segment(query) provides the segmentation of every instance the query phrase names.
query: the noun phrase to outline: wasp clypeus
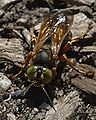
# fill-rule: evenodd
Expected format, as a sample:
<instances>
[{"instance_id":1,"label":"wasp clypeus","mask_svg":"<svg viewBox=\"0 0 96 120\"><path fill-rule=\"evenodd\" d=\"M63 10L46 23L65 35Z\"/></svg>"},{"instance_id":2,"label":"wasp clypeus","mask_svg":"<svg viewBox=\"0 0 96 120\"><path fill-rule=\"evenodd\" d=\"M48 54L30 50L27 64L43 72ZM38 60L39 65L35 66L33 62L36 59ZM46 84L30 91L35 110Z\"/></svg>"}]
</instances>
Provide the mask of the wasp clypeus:
<instances>
[{"instance_id":1,"label":"wasp clypeus","mask_svg":"<svg viewBox=\"0 0 96 120\"><path fill-rule=\"evenodd\" d=\"M26 56L25 62L23 68L23 70L26 69L26 73L29 80L30 79L32 83L27 89L27 91L30 87L30 86L34 85L38 87L42 87L48 98L51 103L52 103L49 96L44 88L45 83L46 84L49 84L54 77L58 74L57 71L57 67L60 62L65 62L66 60L68 64L73 68L77 70L74 66L66 56L64 53L71 47L72 41L72 35L70 31L71 26L73 22L74 17L71 12L71 11L68 10L62 11L53 10L44 17L41 24L40 31L37 38L34 40L32 40L33 50L29 52L27 58ZM78 71L81 72L83 71Z\"/></svg>"}]
</instances>

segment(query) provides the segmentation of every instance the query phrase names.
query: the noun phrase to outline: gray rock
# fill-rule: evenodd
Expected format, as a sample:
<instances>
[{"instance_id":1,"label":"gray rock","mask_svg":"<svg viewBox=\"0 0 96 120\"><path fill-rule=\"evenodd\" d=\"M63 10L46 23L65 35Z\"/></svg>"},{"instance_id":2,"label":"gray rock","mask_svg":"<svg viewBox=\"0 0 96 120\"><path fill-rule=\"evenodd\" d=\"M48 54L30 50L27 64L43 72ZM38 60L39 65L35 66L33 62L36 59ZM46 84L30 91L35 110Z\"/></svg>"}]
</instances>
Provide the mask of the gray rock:
<instances>
[{"instance_id":1,"label":"gray rock","mask_svg":"<svg viewBox=\"0 0 96 120\"><path fill-rule=\"evenodd\" d=\"M35 113L39 112L38 108L35 108L33 109Z\"/></svg>"},{"instance_id":2,"label":"gray rock","mask_svg":"<svg viewBox=\"0 0 96 120\"><path fill-rule=\"evenodd\" d=\"M4 10L0 10L0 17L4 14Z\"/></svg>"},{"instance_id":3,"label":"gray rock","mask_svg":"<svg viewBox=\"0 0 96 120\"><path fill-rule=\"evenodd\" d=\"M88 16L86 17L92 18L92 9L90 7L86 6L81 6L77 7L80 11L81 12L85 14L86 15Z\"/></svg>"},{"instance_id":4,"label":"gray rock","mask_svg":"<svg viewBox=\"0 0 96 120\"><path fill-rule=\"evenodd\" d=\"M96 13L96 0L95 0L93 5L93 9Z\"/></svg>"},{"instance_id":5,"label":"gray rock","mask_svg":"<svg viewBox=\"0 0 96 120\"><path fill-rule=\"evenodd\" d=\"M95 52L96 54L96 46L87 46L83 47L80 51L81 52Z\"/></svg>"},{"instance_id":6,"label":"gray rock","mask_svg":"<svg viewBox=\"0 0 96 120\"><path fill-rule=\"evenodd\" d=\"M22 32L23 35L26 41L29 46L31 45L31 36L30 32L26 29L25 28Z\"/></svg>"},{"instance_id":7,"label":"gray rock","mask_svg":"<svg viewBox=\"0 0 96 120\"><path fill-rule=\"evenodd\" d=\"M86 32L86 36L84 38L88 39L86 38L90 39L88 38L96 38L96 23L93 22L93 23L89 25L89 29L87 33Z\"/></svg>"},{"instance_id":8,"label":"gray rock","mask_svg":"<svg viewBox=\"0 0 96 120\"><path fill-rule=\"evenodd\" d=\"M66 2L71 5L78 5L76 6L85 5L90 6L94 1L95 0L67 0Z\"/></svg>"},{"instance_id":9,"label":"gray rock","mask_svg":"<svg viewBox=\"0 0 96 120\"><path fill-rule=\"evenodd\" d=\"M34 116L34 115L30 113L28 117L28 120L32 120Z\"/></svg>"},{"instance_id":10,"label":"gray rock","mask_svg":"<svg viewBox=\"0 0 96 120\"><path fill-rule=\"evenodd\" d=\"M11 1L15 1L13 0L0 0L0 8L1 8Z\"/></svg>"},{"instance_id":11,"label":"gray rock","mask_svg":"<svg viewBox=\"0 0 96 120\"><path fill-rule=\"evenodd\" d=\"M95 0L83 0L87 3L91 3L90 4L94 3Z\"/></svg>"},{"instance_id":12,"label":"gray rock","mask_svg":"<svg viewBox=\"0 0 96 120\"><path fill-rule=\"evenodd\" d=\"M13 39L0 38L0 57L3 58L1 57L6 58L13 61L14 62L22 63L24 60L23 52L23 48L21 44L20 39L13 38Z\"/></svg>"},{"instance_id":13,"label":"gray rock","mask_svg":"<svg viewBox=\"0 0 96 120\"><path fill-rule=\"evenodd\" d=\"M72 5L81 6L82 5L91 6L91 4L96 0L64 0L66 4L67 3L68 5ZM54 4L54 0L44 0L47 1L50 6L52 5L50 4ZM58 4L59 4L59 0L58 0ZM63 3L62 0L61 2Z\"/></svg>"},{"instance_id":14,"label":"gray rock","mask_svg":"<svg viewBox=\"0 0 96 120\"><path fill-rule=\"evenodd\" d=\"M7 114L7 120L16 120L16 116L11 112Z\"/></svg>"},{"instance_id":15,"label":"gray rock","mask_svg":"<svg viewBox=\"0 0 96 120\"><path fill-rule=\"evenodd\" d=\"M43 120L43 119L45 115L45 113L41 113L43 112L36 114L34 118L31 119L33 120Z\"/></svg>"},{"instance_id":16,"label":"gray rock","mask_svg":"<svg viewBox=\"0 0 96 120\"><path fill-rule=\"evenodd\" d=\"M50 105L45 102L43 103L39 106L40 109L44 109L48 110L52 107Z\"/></svg>"},{"instance_id":17,"label":"gray rock","mask_svg":"<svg viewBox=\"0 0 96 120\"><path fill-rule=\"evenodd\" d=\"M39 32L41 24L40 22L39 24L38 24L34 27L34 31L35 29L38 33Z\"/></svg>"},{"instance_id":18,"label":"gray rock","mask_svg":"<svg viewBox=\"0 0 96 120\"><path fill-rule=\"evenodd\" d=\"M11 2L16 1L18 0L0 0L0 9Z\"/></svg>"},{"instance_id":19,"label":"gray rock","mask_svg":"<svg viewBox=\"0 0 96 120\"><path fill-rule=\"evenodd\" d=\"M90 7L86 6L77 6L79 7L75 6L74 7L66 8L70 10L71 10L73 14L76 14L80 12L83 13L89 17L92 17L92 9Z\"/></svg>"},{"instance_id":20,"label":"gray rock","mask_svg":"<svg viewBox=\"0 0 96 120\"><path fill-rule=\"evenodd\" d=\"M91 3L90 4L94 3L95 0L83 0L87 3Z\"/></svg>"},{"instance_id":21,"label":"gray rock","mask_svg":"<svg viewBox=\"0 0 96 120\"><path fill-rule=\"evenodd\" d=\"M23 26L27 23L27 19L23 18L19 18L16 22L18 25L22 25Z\"/></svg>"},{"instance_id":22,"label":"gray rock","mask_svg":"<svg viewBox=\"0 0 96 120\"><path fill-rule=\"evenodd\" d=\"M0 95L0 102L4 101L3 100L3 96Z\"/></svg>"},{"instance_id":23,"label":"gray rock","mask_svg":"<svg viewBox=\"0 0 96 120\"><path fill-rule=\"evenodd\" d=\"M77 91L73 91L71 92L65 97L66 96L62 97L62 101L61 99L58 104L54 106L56 110L56 112L52 109L51 109L47 112L44 120L69 120L70 119L70 115L71 117L74 113L74 111L75 113L77 109L81 102L81 99L79 97L79 93ZM72 119L74 119L73 117Z\"/></svg>"},{"instance_id":24,"label":"gray rock","mask_svg":"<svg viewBox=\"0 0 96 120\"><path fill-rule=\"evenodd\" d=\"M57 93L58 98L59 97L62 97L64 95L64 91L63 90L59 90Z\"/></svg>"},{"instance_id":25,"label":"gray rock","mask_svg":"<svg viewBox=\"0 0 96 120\"><path fill-rule=\"evenodd\" d=\"M11 85L11 81L2 73L0 73L0 92L1 94L5 92L10 86Z\"/></svg>"},{"instance_id":26,"label":"gray rock","mask_svg":"<svg viewBox=\"0 0 96 120\"><path fill-rule=\"evenodd\" d=\"M81 74L77 77L72 78L71 80L71 84L76 86L77 87L81 90L89 94L93 94L96 95L96 68L90 65L84 64L79 64L75 66L80 70L84 72L82 73L86 75L85 76L81 75ZM73 71L72 73L74 73Z\"/></svg>"},{"instance_id":27,"label":"gray rock","mask_svg":"<svg viewBox=\"0 0 96 120\"><path fill-rule=\"evenodd\" d=\"M83 13L79 13L75 15L74 16L74 21L72 26L71 29L73 36L73 37L78 36L81 38L88 32L90 24L91 24L95 23L84 14Z\"/></svg>"},{"instance_id":28,"label":"gray rock","mask_svg":"<svg viewBox=\"0 0 96 120\"><path fill-rule=\"evenodd\" d=\"M96 12L94 12L92 13L93 19L93 21L96 22Z\"/></svg>"}]
</instances>

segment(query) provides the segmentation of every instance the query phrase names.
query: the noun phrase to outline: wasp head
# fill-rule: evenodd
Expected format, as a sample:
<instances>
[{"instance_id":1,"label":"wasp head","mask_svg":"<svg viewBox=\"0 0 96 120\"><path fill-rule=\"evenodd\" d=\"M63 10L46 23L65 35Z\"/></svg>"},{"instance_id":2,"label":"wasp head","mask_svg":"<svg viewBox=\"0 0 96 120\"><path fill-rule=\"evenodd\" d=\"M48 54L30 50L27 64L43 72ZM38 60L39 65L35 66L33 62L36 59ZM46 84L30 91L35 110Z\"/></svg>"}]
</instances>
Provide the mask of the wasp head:
<instances>
[{"instance_id":1,"label":"wasp head","mask_svg":"<svg viewBox=\"0 0 96 120\"><path fill-rule=\"evenodd\" d=\"M50 83L52 79L52 71L48 68L47 68L40 66L35 66L34 65L30 66L27 70L27 75L30 80L35 81L39 86L39 84L42 85Z\"/></svg>"}]
</instances>

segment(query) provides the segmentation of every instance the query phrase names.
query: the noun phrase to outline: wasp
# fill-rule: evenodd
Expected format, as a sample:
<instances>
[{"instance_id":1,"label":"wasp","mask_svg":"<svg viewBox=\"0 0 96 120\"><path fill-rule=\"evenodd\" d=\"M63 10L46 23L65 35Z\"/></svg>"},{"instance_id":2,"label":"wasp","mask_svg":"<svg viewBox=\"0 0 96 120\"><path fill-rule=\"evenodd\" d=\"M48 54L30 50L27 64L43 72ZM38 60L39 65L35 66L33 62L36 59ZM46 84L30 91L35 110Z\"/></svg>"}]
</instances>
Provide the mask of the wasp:
<instances>
[{"instance_id":1,"label":"wasp","mask_svg":"<svg viewBox=\"0 0 96 120\"><path fill-rule=\"evenodd\" d=\"M65 61L73 68L80 72L82 72L83 71L79 71L67 57L65 53L67 51L71 48L71 45L74 40L72 40L72 35L70 31L74 18L74 17L71 11L70 10L60 11L56 10L52 10L51 12L46 15L45 16L42 21L39 33L37 38L32 40L32 51L29 52L25 60L25 61L22 72L25 68L26 69L26 73L29 80L31 80L32 84L27 88L27 90L33 85L37 87L42 87L42 88L46 94L51 104L52 104L51 100L44 87L44 85L49 84L55 77L58 73L57 72L57 67L60 62L64 63ZM55 109L54 106L53 108Z\"/></svg>"}]
</instances>

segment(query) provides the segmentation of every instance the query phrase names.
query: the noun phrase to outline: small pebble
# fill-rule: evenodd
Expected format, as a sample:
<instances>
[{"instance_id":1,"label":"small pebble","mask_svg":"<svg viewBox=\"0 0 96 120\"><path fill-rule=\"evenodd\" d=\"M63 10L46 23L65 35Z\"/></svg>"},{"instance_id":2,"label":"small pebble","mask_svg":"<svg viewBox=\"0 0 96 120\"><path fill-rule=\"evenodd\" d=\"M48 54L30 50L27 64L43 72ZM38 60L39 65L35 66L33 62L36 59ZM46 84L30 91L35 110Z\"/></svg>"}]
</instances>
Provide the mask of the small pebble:
<instances>
[{"instance_id":1,"label":"small pebble","mask_svg":"<svg viewBox=\"0 0 96 120\"><path fill-rule=\"evenodd\" d=\"M45 102L43 103L39 106L40 109L44 109L48 110L52 107L50 105Z\"/></svg>"},{"instance_id":2,"label":"small pebble","mask_svg":"<svg viewBox=\"0 0 96 120\"><path fill-rule=\"evenodd\" d=\"M16 90L16 91L12 93L12 98L17 98L21 95L21 91L20 90Z\"/></svg>"},{"instance_id":3,"label":"small pebble","mask_svg":"<svg viewBox=\"0 0 96 120\"><path fill-rule=\"evenodd\" d=\"M23 35L26 41L29 46L31 45L31 36L30 32L26 29L25 28L22 32Z\"/></svg>"},{"instance_id":4,"label":"small pebble","mask_svg":"<svg viewBox=\"0 0 96 120\"><path fill-rule=\"evenodd\" d=\"M16 120L16 116L12 113L8 113L7 116L7 120Z\"/></svg>"},{"instance_id":5,"label":"small pebble","mask_svg":"<svg viewBox=\"0 0 96 120\"><path fill-rule=\"evenodd\" d=\"M38 108L33 108L34 112L37 112L35 113L39 112Z\"/></svg>"},{"instance_id":6,"label":"small pebble","mask_svg":"<svg viewBox=\"0 0 96 120\"><path fill-rule=\"evenodd\" d=\"M4 101L3 100L3 98L0 94L0 102Z\"/></svg>"},{"instance_id":7,"label":"small pebble","mask_svg":"<svg viewBox=\"0 0 96 120\"><path fill-rule=\"evenodd\" d=\"M8 76L6 76L2 73L0 73L0 93L4 93L10 86L12 83L7 77Z\"/></svg>"},{"instance_id":8,"label":"small pebble","mask_svg":"<svg viewBox=\"0 0 96 120\"><path fill-rule=\"evenodd\" d=\"M42 120L45 114L40 112L41 113L36 114L34 118L31 120Z\"/></svg>"},{"instance_id":9,"label":"small pebble","mask_svg":"<svg viewBox=\"0 0 96 120\"><path fill-rule=\"evenodd\" d=\"M21 18L17 20L17 24L19 25L23 25L27 23L27 20L23 18Z\"/></svg>"}]
</instances>

